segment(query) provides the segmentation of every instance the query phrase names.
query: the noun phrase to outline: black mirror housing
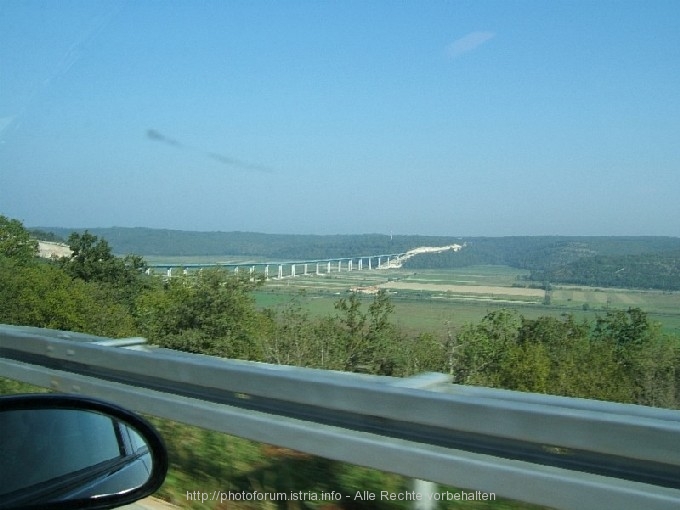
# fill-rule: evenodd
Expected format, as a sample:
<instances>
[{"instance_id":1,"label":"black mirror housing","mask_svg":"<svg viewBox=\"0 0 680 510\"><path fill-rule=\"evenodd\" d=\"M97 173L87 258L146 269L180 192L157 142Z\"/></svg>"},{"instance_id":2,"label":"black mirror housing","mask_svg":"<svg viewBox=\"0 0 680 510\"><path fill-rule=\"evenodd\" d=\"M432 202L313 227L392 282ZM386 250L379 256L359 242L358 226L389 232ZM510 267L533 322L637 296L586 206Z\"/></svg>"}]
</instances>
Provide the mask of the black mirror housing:
<instances>
[{"instance_id":1,"label":"black mirror housing","mask_svg":"<svg viewBox=\"0 0 680 510\"><path fill-rule=\"evenodd\" d=\"M36 508L47 509L107 509L129 504L153 493L162 485L168 470L167 450L161 437L149 422L135 414L116 405L96 399L73 395L49 394L0 396L0 509Z\"/></svg>"}]
</instances>

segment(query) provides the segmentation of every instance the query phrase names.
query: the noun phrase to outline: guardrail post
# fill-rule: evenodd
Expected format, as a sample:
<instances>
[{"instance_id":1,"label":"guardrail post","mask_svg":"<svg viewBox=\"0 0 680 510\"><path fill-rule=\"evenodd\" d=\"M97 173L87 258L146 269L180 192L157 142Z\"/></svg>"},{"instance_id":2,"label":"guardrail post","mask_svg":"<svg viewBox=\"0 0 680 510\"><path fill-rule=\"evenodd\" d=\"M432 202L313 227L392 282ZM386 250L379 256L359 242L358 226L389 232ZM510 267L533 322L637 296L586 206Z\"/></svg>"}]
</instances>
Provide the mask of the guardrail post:
<instances>
[{"instance_id":1,"label":"guardrail post","mask_svg":"<svg viewBox=\"0 0 680 510\"><path fill-rule=\"evenodd\" d=\"M417 479L413 479L413 487L414 493L419 495L413 502L413 510L435 510L437 505L436 498L432 497L437 491L437 484L433 482Z\"/></svg>"}]
</instances>

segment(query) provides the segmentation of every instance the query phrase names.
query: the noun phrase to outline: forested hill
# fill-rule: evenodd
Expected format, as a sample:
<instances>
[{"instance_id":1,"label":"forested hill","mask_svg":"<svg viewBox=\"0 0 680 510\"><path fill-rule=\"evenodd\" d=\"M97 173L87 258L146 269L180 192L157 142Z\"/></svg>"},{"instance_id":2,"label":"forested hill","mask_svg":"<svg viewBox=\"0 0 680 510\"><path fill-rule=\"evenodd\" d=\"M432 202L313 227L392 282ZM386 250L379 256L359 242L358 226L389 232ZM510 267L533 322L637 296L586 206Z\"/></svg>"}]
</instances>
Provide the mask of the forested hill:
<instances>
[{"instance_id":1,"label":"forested hill","mask_svg":"<svg viewBox=\"0 0 680 510\"><path fill-rule=\"evenodd\" d=\"M680 290L680 251L674 251L639 255L601 256L586 257L556 268L544 271L533 271L531 275L532 280L564 283L589 286L593 286L671 290Z\"/></svg>"},{"instance_id":2,"label":"forested hill","mask_svg":"<svg viewBox=\"0 0 680 510\"><path fill-rule=\"evenodd\" d=\"M461 267L480 264L497 264L530 270L532 280L544 282L602 286L680 290L680 238L662 237L506 237L502 238L472 238L467 240L465 248L458 253L450 252L421 255L408 261L404 266L413 269Z\"/></svg>"},{"instance_id":3,"label":"forested hill","mask_svg":"<svg viewBox=\"0 0 680 510\"><path fill-rule=\"evenodd\" d=\"M536 236L534 237L504 237L488 238L482 237L465 239L465 248L459 252L446 252L422 255L409 260L405 266L413 269L462 267L485 264L502 265L531 270L552 270L581 259L596 256L642 255L669 252L680 251L680 238L666 237L582 237Z\"/></svg>"},{"instance_id":4,"label":"forested hill","mask_svg":"<svg viewBox=\"0 0 680 510\"><path fill-rule=\"evenodd\" d=\"M264 257L274 260L308 260L337 257L353 257L384 254L401 253L420 246L443 246L462 242L461 238L455 237L386 235L376 234L350 235L303 235L269 234L246 232L206 232L114 227L87 229L91 234L107 240L115 253L120 255L132 253L147 256L233 256ZM39 227L41 231L46 231L66 239L74 229ZM77 229L81 234L84 229Z\"/></svg>"}]
</instances>

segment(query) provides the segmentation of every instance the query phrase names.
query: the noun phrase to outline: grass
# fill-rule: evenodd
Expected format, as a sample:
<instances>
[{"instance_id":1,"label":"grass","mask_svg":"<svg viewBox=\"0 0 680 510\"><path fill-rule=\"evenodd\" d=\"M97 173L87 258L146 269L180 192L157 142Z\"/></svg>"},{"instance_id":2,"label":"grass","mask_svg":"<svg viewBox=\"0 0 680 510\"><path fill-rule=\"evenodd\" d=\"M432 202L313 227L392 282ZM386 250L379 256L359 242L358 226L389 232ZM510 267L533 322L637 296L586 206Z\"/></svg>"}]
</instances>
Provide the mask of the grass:
<instances>
[{"instance_id":1,"label":"grass","mask_svg":"<svg viewBox=\"0 0 680 510\"><path fill-rule=\"evenodd\" d=\"M395 306L394 321L409 331L416 332L426 331L441 334L461 327L466 323L477 322L489 312L501 308L511 308L531 319L544 315L557 316L567 313L591 320L611 309L623 309L638 307L647 312L651 320L659 322L667 333L680 335L680 292L649 291L565 286L554 286L551 292L549 305L544 304L545 292L527 289L532 295L515 295L519 288L530 283L522 279L528 272L503 266L474 266L462 269L409 271L398 269L333 273L319 276L311 275L279 280L271 279L254 294L259 307L275 307L282 305L301 290L305 291L304 305L311 315L316 316L334 313L334 304L339 298L347 295L352 288L377 286L390 287L390 295ZM455 292L446 289L455 285ZM366 295L365 300L369 302L371 298Z\"/></svg>"},{"instance_id":2,"label":"grass","mask_svg":"<svg viewBox=\"0 0 680 510\"><path fill-rule=\"evenodd\" d=\"M402 476L325 459L288 449L259 443L166 420L150 417L151 420L168 442L171 467L165 483L157 495L163 499L184 508L239 509L270 509L283 508L295 510L310 509L370 508L390 510L411 509L412 504L402 501L381 501L367 504L354 500L357 491L401 493L413 490L412 480ZM290 501L280 504L271 501L257 502L227 501L222 503L211 501L200 502L186 497L195 491L210 493L216 490L225 492L294 493L321 498L323 493L340 493L342 503L335 505L320 501ZM493 502L446 502L437 507L441 509L465 508L472 509L526 509L538 507L521 502L499 499ZM436 490L443 494L461 492L454 488L438 486Z\"/></svg>"},{"instance_id":3,"label":"grass","mask_svg":"<svg viewBox=\"0 0 680 510\"><path fill-rule=\"evenodd\" d=\"M394 320L407 330L414 332L426 331L441 334L470 322L477 322L489 312L502 307L514 309L529 319L544 315L558 316L569 312L579 318L593 319L611 309L641 308L668 333L680 335L680 293L623 289L609 289L569 286L555 286L551 293L550 305L544 305L544 294L537 288L525 290L532 295L516 295L523 287L536 286L536 282L529 282L524 279L530 272L504 266L475 266L446 270L426 270L410 271L402 269L347 271L346 265L340 273L334 264L331 273L326 274L327 265L320 265L320 275L316 275L316 264L309 264L307 275L303 275L304 267L297 264L297 277L275 278L279 267L272 265L269 269L270 278L263 288L254 293L258 306L275 308L289 301L292 295L304 290L306 294L305 305L310 314L317 316L334 313L334 303L353 288L388 287L395 307ZM216 262L215 257L164 257L162 261L150 257L148 261L171 264ZM221 263L249 263L242 257L225 257ZM290 274L290 266L284 268L284 274Z\"/></svg>"}]
</instances>

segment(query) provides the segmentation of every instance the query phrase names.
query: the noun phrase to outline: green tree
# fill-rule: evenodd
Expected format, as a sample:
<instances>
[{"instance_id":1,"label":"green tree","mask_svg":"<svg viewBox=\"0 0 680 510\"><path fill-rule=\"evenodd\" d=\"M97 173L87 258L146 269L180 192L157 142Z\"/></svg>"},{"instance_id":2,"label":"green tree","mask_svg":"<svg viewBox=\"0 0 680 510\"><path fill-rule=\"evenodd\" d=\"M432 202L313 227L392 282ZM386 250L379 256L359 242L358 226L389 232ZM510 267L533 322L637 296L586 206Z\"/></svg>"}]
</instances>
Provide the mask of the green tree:
<instances>
[{"instance_id":1,"label":"green tree","mask_svg":"<svg viewBox=\"0 0 680 510\"><path fill-rule=\"evenodd\" d=\"M56 266L48 263L34 263L26 265L0 258L0 322L10 324L40 327L82 332L111 337L132 336L135 332L132 317L124 306L99 286L73 279Z\"/></svg>"},{"instance_id":2,"label":"green tree","mask_svg":"<svg viewBox=\"0 0 680 510\"><path fill-rule=\"evenodd\" d=\"M370 371L369 363L371 355L370 350L370 346L367 341L364 330L367 318L365 314L361 311L361 302L357 293L353 292L348 298L342 298L335 303L335 309L341 313L336 316L336 322L338 329L337 339L340 343L341 351L343 355L342 366L343 370L348 371Z\"/></svg>"},{"instance_id":3,"label":"green tree","mask_svg":"<svg viewBox=\"0 0 680 510\"><path fill-rule=\"evenodd\" d=\"M366 342L369 347L369 353L373 367L372 372L384 375L393 375L396 369L397 357L394 351L395 347L403 345L404 337L391 322L391 317L394 311L394 307L386 290L381 289L374 297L368 308L368 322L366 335Z\"/></svg>"},{"instance_id":4,"label":"green tree","mask_svg":"<svg viewBox=\"0 0 680 510\"><path fill-rule=\"evenodd\" d=\"M218 268L200 271L196 276L185 276L172 278L164 286L144 291L136 302L135 311L139 327L153 342L168 348L226 357L259 360L263 359L261 335L271 332L269 315L257 311L251 291L262 283L261 279L252 279L247 274L234 274Z\"/></svg>"},{"instance_id":5,"label":"green tree","mask_svg":"<svg viewBox=\"0 0 680 510\"><path fill-rule=\"evenodd\" d=\"M151 285L151 278L143 274L148 267L142 257L137 255L128 255L122 258L114 256L107 241L85 231L83 234L71 233L68 240L69 246L72 251L72 257L64 257L59 260L60 267L73 278L87 282L96 283L111 292L115 293L114 299L121 301L132 310L137 295L144 289Z\"/></svg>"},{"instance_id":6,"label":"green tree","mask_svg":"<svg viewBox=\"0 0 680 510\"><path fill-rule=\"evenodd\" d=\"M620 368L623 377L631 389L630 401L639 404L668 407L677 405L675 393L676 363L678 348L677 343L661 332L660 325L649 320L648 315L639 308L630 308L626 310L609 310L604 317L598 317L593 334L595 340L611 347L615 361Z\"/></svg>"},{"instance_id":7,"label":"green tree","mask_svg":"<svg viewBox=\"0 0 680 510\"><path fill-rule=\"evenodd\" d=\"M394 309L387 293L382 289L374 297L366 314L361 309L361 301L357 293L352 292L348 298L342 298L335 303L335 308L339 313L323 322L319 334L334 340L327 350L334 360L333 365L344 371L359 372L389 375L394 371L394 357L391 352L390 344L397 342L397 333L389 318Z\"/></svg>"},{"instance_id":8,"label":"green tree","mask_svg":"<svg viewBox=\"0 0 680 510\"><path fill-rule=\"evenodd\" d=\"M639 308L630 308L627 310L614 310L608 311L604 317L597 317L595 328L593 335L595 339L603 341L610 341L623 351L628 348L634 346L641 346L647 343L650 337L657 333L657 327L650 322L646 313Z\"/></svg>"},{"instance_id":9,"label":"green tree","mask_svg":"<svg viewBox=\"0 0 680 510\"><path fill-rule=\"evenodd\" d=\"M14 219L10 219L3 215L0 215L0 256L9 258L21 263L25 263L31 261L38 253L38 242L31 238L29 231L25 229L22 223L18 220Z\"/></svg>"},{"instance_id":10,"label":"green tree","mask_svg":"<svg viewBox=\"0 0 680 510\"><path fill-rule=\"evenodd\" d=\"M529 319L505 310L490 313L478 324L466 325L457 337L462 349L456 359L454 374L458 382L500 387L508 389L667 407L677 407L677 371L679 352L677 341L661 333L658 325L651 322L645 313L638 309L614 310L597 319L595 325L586 321L578 322L570 315Z\"/></svg>"},{"instance_id":11,"label":"green tree","mask_svg":"<svg viewBox=\"0 0 680 510\"><path fill-rule=\"evenodd\" d=\"M465 384L475 384L495 386L500 386L499 376L501 367L510 348L516 344L522 317L516 312L504 309L488 313L479 324L468 324L462 328L456 338L461 347L455 357L453 374L456 381Z\"/></svg>"},{"instance_id":12,"label":"green tree","mask_svg":"<svg viewBox=\"0 0 680 510\"><path fill-rule=\"evenodd\" d=\"M263 336L263 351L265 356L264 361L279 364L314 367L323 367L323 362L320 343L314 333L314 324L308 313L303 307L302 302L305 298L304 289L297 294L296 293L277 315L271 309L266 312L270 318L273 326L271 333Z\"/></svg>"},{"instance_id":13,"label":"green tree","mask_svg":"<svg viewBox=\"0 0 680 510\"><path fill-rule=\"evenodd\" d=\"M95 281L113 284L119 286L134 284L140 274L149 267L141 256L130 254L122 258L116 257L107 241L85 231L82 235L74 231L69 237L68 242L72 253L72 257L65 257L60 260L61 266L71 275L84 281Z\"/></svg>"},{"instance_id":14,"label":"green tree","mask_svg":"<svg viewBox=\"0 0 680 510\"><path fill-rule=\"evenodd\" d=\"M525 350L528 356L533 356L537 360L545 356L549 370L548 378L538 391L564 395L578 393L580 386L580 376L584 368L588 367L587 354L589 347L588 337L590 328L586 322L577 323L571 314L560 317L543 316L533 320L522 318L522 323L518 335L518 342Z\"/></svg>"},{"instance_id":15,"label":"green tree","mask_svg":"<svg viewBox=\"0 0 680 510\"><path fill-rule=\"evenodd\" d=\"M540 343L511 344L507 349L499 366L499 372L497 376L497 383L500 387L520 391L540 393L549 393L551 370L551 364L546 347Z\"/></svg>"},{"instance_id":16,"label":"green tree","mask_svg":"<svg viewBox=\"0 0 680 510\"><path fill-rule=\"evenodd\" d=\"M391 357L394 361L394 370L392 375L404 377L412 376L425 372L448 372L448 355L446 343L439 340L431 333L426 332L413 336L408 336L398 331L393 339Z\"/></svg>"}]
</instances>

